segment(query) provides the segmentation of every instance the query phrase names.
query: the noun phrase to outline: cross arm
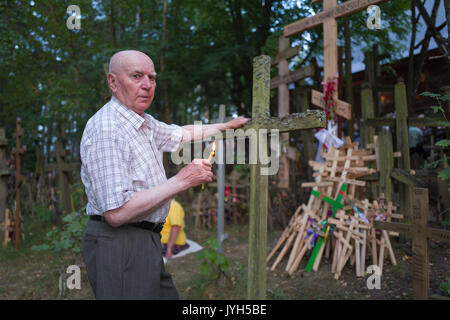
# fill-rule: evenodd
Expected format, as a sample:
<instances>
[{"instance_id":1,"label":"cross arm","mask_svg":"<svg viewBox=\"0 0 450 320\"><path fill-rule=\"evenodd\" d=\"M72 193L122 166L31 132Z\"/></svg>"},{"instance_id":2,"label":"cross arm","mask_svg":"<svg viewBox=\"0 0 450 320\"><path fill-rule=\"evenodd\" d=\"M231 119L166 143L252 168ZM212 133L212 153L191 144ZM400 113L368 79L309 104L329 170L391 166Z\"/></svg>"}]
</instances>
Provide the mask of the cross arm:
<instances>
[{"instance_id":1,"label":"cross arm","mask_svg":"<svg viewBox=\"0 0 450 320\"><path fill-rule=\"evenodd\" d=\"M351 15L358 12L363 10L369 6L379 4L388 0L350 0L339 5L322 11L313 16L306 18L290 24L284 27L284 31L283 35L286 37L289 37L313 28L322 24L327 20L332 19L336 19Z\"/></svg>"},{"instance_id":2,"label":"cross arm","mask_svg":"<svg viewBox=\"0 0 450 320\"><path fill-rule=\"evenodd\" d=\"M446 230L431 228L429 228L429 233L431 238L434 239L446 241L450 241L450 231Z\"/></svg>"},{"instance_id":3,"label":"cross arm","mask_svg":"<svg viewBox=\"0 0 450 320\"><path fill-rule=\"evenodd\" d=\"M412 187L424 187L425 185L423 181L412 175L407 171L403 169L397 168L393 168L391 171L390 176L394 179L404 184L408 185Z\"/></svg>"},{"instance_id":4,"label":"cross arm","mask_svg":"<svg viewBox=\"0 0 450 320\"><path fill-rule=\"evenodd\" d=\"M412 233L412 227L409 225L401 223L391 222L374 221L373 224L376 229L381 229L385 230L398 232L403 233L409 235Z\"/></svg>"},{"instance_id":5,"label":"cross arm","mask_svg":"<svg viewBox=\"0 0 450 320\"><path fill-rule=\"evenodd\" d=\"M274 129L278 129L280 133L304 129L308 129L321 127L322 128L326 127L326 116L324 111L316 110L308 110L304 113L294 113L286 115L281 118L275 117L257 117L253 119L242 127L243 131L250 129L265 129L269 130Z\"/></svg>"}]
</instances>

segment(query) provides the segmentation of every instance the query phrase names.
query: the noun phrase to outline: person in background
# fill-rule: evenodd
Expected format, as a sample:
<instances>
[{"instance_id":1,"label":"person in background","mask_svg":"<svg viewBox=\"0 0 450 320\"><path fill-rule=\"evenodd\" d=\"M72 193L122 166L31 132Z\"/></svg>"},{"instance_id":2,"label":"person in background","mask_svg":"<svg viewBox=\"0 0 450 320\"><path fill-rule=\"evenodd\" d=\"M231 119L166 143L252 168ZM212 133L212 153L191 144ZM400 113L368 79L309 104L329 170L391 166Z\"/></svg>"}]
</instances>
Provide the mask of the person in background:
<instances>
[{"instance_id":1,"label":"person in background","mask_svg":"<svg viewBox=\"0 0 450 320\"><path fill-rule=\"evenodd\" d=\"M189 248L189 244L186 243L186 235L184 231L184 217L185 215L184 210L180 203L175 200L172 200L170 206L169 212L163 227L161 234L162 253L166 258L170 258L180 252Z\"/></svg>"},{"instance_id":2,"label":"person in background","mask_svg":"<svg viewBox=\"0 0 450 320\"><path fill-rule=\"evenodd\" d=\"M423 133L421 129L416 127L409 127L409 132L408 136L410 153L411 159L411 168L416 169L418 166L421 158L424 156L425 152L423 148Z\"/></svg>"}]
</instances>

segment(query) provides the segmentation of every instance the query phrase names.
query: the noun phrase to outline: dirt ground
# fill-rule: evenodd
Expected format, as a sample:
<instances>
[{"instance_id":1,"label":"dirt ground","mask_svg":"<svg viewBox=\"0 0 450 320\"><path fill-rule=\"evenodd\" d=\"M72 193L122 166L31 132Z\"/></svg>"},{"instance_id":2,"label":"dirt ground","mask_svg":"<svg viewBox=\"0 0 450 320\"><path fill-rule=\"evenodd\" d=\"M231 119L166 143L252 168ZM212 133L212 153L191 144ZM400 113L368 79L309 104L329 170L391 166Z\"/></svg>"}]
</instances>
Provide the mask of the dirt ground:
<instances>
[{"instance_id":1,"label":"dirt ground","mask_svg":"<svg viewBox=\"0 0 450 320\"><path fill-rule=\"evenodd\" d=\"M284 271L287 261L287 257L277 267L274 271L267 270L267 299L318 300L352 299L357 300L400 300L413 299L411 246L407 244L401 244L393 239L393 245L398 264L394 267L386 258L381 279L381 289L368 290L367 285L368 274L363 278L357 278L353 268L347 265L339 280L335 280L331 271L331 261L324 258L317 272L305 272L307 259L303 259L298 270L291 277ZM171 273L182 299L246 299L246 282L248 249L247 228L244 226L240 228L230 228L228 232L230 236L224 243L224 250L230 261L230 274L225 281L216 281L199 289L198 281L200 274L197 267L198 262L194 255L190 255L172 260L167 267ZM430 282L431 294L443 294L439 288L441 282L450 275L450 246L445 243L430 242ZM281 231L269 233L268 252L275 246ZM371 263L368 259L366 266ZM272 258L270 265L276 258Z\"/></svg>"},{"instance_id":2,"label":"dirt ground","mask_svg":"<svg viewBox=\"0 0 450 320\"><path fill-rule=\"evenodd\" d=\"M381 279L381 289L369 290L366 285L368 275L363 278L356 278L353 268L346 266L339 280L335 280L330 271L331 263L324 258L317 272L304 272L307 259L302 261L298 270L291 277L284 272L286 259L273 271L267 270L267 298L277 300L300 300L304 299L321 300L338 299L371 300L392 300L413 299L412 278L411 247L392 240L398 264L395 268L386 258ZM0 299L34 299L67 299L71 300L86 299L94 299L81 256L68 253L34 252L29 249L36 240L33 235L34 230L28 230L26 239L19 253L11 247L0 249ZM172 275L181 299L203 299L210 300L221 299L242 300L246 298L248 252L248 225L242 224L238 226L227 225L225 229L229 236L224 242L224 252L229 260L230 270L217 280L211 280L200 274L200 262L195 253L183 257L170 260L166 267ZM430 241L430 286L432 294L443 294L438 287L450 274L450 247L448 243L439 243ZM61 288L59 278L72 263L81 266L82 279L81 290ZM194 230L187 225L187 237L204 246L208 238L215 237L216 229ZM272 249L281 233L281 229L268 233L268 252ZM371 262L367 261L366 266Z\"/></svg>"}]
</instances>

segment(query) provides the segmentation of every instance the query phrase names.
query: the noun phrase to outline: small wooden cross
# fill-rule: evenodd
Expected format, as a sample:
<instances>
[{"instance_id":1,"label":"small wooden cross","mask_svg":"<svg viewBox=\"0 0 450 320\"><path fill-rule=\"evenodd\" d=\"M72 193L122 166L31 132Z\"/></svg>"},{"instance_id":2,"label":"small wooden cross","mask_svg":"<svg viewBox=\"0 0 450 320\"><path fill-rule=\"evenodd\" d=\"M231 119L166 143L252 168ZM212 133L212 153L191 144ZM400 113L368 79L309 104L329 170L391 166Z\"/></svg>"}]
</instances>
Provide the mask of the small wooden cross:
<instances>
[{"instance_id":1,"label":"small wooden cross","mask_svg":"<svg viewBox=\"0 0 450 320\"><path fill-rule=\"evenodd\" d=\"M420 300L428 299L429 295L429 247L428 238L450 241L450 231L437 229L428 227L428 218L429 202L428 189L424 188L413 188L413 202L412 225L400 223L375 221L373 223L375 228L380 229L404 233L412 237L413 267L413 282L414 298Z\"/></svg>"},{"instance_id":2,"label":"small wooden cross","mask_svg":"<svg viewBox=\"0 0 450 320\"><path fill-rule=\"evenodd\" d=\"M22 184L24 178L21 174L21 156L26 152L26 146L21 146L21 142L20 137L24 135L24 131L21 127L21 119L18 117L16 120L16 132L13 134L16 138L16 146L11 153L15 155L16 163L16 180L15 191L16 197L15 220L15 247L17 251L19 248L21 233L21 222L20 211L21 207L20 190L21 182Z\"/></svg>"},{"instance_id":3,"label":"small wooden cross","mask_svg":"<svg viewBox=\"0 0 450 320\"><path fill-rule=\"evenodd\" d=\"M248 270L248 282L247 295L248 299L265 299L266 295L266 278L267 232L268 192L268 175L261 175L261 169L265 167L258 159L257 164L250 164L250 202L249 225L249 247ZM252 120L243 127L244 130L252 128L256 130L256 139L258 148L265 153L267 152L267 143L266 139L260 139L260 129L265 129L269 130L274 129L284 132L309 128L324 127L326 122L325 113L317 110L299 114L288 114L281 118L276 118L270 117L270 57L263 55L255 58L253 62L253 93Z\"/></svg>"},{"instance_id":4,"label":"small wooden cross","mask_svg":"<svg viewBox=\"0 0 450 320\"><path fill-rule=\"evenodd\" d=\"M62 142L58 141L55 146L55 150L51 154L56 160L56 164L47 165L44 171L57 171L59 180L58 185L60 193L60 198L63 204L63 209L67 214L73 211L70 193L70 191L67 173L71 171L80 170L81 164L77 162L71 163L64 163L67 152L63 146Z\"/></svg>"}]
</instances>

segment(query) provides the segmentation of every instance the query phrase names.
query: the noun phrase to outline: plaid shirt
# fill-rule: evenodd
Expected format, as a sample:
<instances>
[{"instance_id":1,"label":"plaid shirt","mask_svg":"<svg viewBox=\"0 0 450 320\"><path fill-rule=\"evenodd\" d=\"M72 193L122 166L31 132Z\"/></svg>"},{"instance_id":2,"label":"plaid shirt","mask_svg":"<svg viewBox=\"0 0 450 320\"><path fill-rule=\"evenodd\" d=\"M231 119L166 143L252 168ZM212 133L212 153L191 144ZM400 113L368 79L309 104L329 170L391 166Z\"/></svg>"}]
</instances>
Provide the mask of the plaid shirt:
<instances>
[{"instance_id":1,"label":"plaid shirt","mask_svg":"<svg viewBox=\"0 0 450 320\"><path fill-rule=\"evenodd\" d=\"M176 125L168 125L155 119L144 112L141 116L129 109L113 96L111 100L106 104L92 117L87 122L81 141L80 152L82 164L81 169L81 177L88 199L86 210L87 215L97 214L101 215L105 212L120 207L129 200L135 192L151 188L167 181L162 159L163 152L171 152L177 150L182 138L182 128ZM170 199L164 204L150 212L144 220L157 223L164 222L170 207Z\"/></svg>"}]
</instances>

